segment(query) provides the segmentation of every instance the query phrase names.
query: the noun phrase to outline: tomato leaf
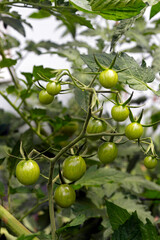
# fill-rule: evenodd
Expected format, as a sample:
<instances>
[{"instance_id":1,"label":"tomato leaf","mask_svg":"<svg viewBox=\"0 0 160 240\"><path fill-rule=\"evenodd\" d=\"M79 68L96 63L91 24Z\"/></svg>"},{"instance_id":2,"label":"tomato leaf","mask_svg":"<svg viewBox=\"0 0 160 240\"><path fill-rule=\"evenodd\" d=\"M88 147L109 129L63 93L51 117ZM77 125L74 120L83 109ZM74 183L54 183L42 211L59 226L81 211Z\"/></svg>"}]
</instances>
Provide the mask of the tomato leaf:
<instances>
[{"instance_id":1,"label":"tomato leaf","mask_svg":"<svg viewBox=\"0 0 160 240\"><path fill-rule=\"evenodd\" d=\"M8 58L4 58L4 59L0 61L0 68L9 67L10 67L16 64L17 62L17 60L15 60Z\"/></svg>"},{"instance_id":2,"label":"tomato leaf","mask_svg":"<svg viewBox=\"0 0 160 240\"><path fill-rule=\"evenodd\" d=\"M142 17L142 16L144 13L144 11L141 11L141 13L131 18L122 20L116 25L113 36L112 35L111 48L112 50L115 46L117 42L122 36L124 34L129 30L138 18Z\"/></svg>"},{"instance_id":3,"label":"tomato leaf","mask_svg":"<svg viewBox=\"0 0 160 240\"><path fill-rule=\"evenodd\" d=\"M89 99L89 95L88 91L82 91L81 89L77 88L76 87L74 91L75 97L75 99L81 108L85 111L89 110L88 109Z\"/></svg>"},{"instance_id":4,"label":"tomato leaf","mask_svg":"<svg viewBox=\"0 0 160 240\"><path fill-rule=\"evenodd\" d=\"M128 0L119 1L113 0L111 4L111 1L109 0L102 1L100 0L95 0L91 1L83 0L72 0L70 1L78 10L83 11L89 13L101 15L103 18L111 20L117 20L129 18L135 16L140 13L140 11L147 5L141 0L135 0L137 1L132 0L126 1Z\"/></svg>"},{"instance_id":5,"label":"tomato leaf","mask_svg":"<svg viewBox=\"0 0 160 240\"><path fill-rule=\"evenodd\" d=\"M51 15L49 12L43 9L42 9L37 12L35 12L29 15L29 18L40 19L50 17Z\"/></svg>"},{"instance_id":6,"label":"tomato leaf","mask_svg":"<svg viewBox=\"0 0 160 240\"><path fill-rule=\"evenodd\" d=\"M17 31L22 35L25 36L25 30L20 20L15 18L4 16L0 16L0 20L2 20L6 26L8 25L13 28Z\"/></svg>"},{"instance_id":7,"label":"tomato leaf","mask_svg":"<svg viewBox=\"0 0 160 240\"><path fill-rule=\"evenodd\" d=\"M50 78L48 79L55 77L56 73L55 71L54 73L54 69L50 68L45 68L41 65L42 66L34 66L33 71L33 76L34 76L36 80L42 80L44 78Z\"/></svg>"},{"instance_id":8,"label":"tomato leaf","mask_svg":"<svg viewBox=\"0 0 160 240\"><path fill-rule=\"evenodd\" d=\"M86 219L85 215L83 214L78 215L75 219L74 217L74 220L73 220L69 223L65 225L65 226L58 229L57 230L56 232L59 236L62 232L66 231L67 228L73 227L83 224Z\"/></svg>"},{"instance_id":9,"label":"tomato leaf","mask_svg":"<svg viewBox=\"0 0 160 240\"><path fill-rule=\"evenodd\" d=\"M34 234L26 236L23 235L17 238L17 240L33 240L37 235L38 234Z\"/></svg>"},{"instance_id":10,"label":"tomato leaf","mask_svg":"<svg viewBox=\"0 0 160 240\"><path fill-rule=\"evenodd\" d=\"M160 2L158 2L158 3L152 6L150 14L150 19L156 15L160 10Z\"/></svg>"},{"instance_id":11,"label":"tomato leaf","mask_svg":"<svg viewBox=\"0 0 160 240\"><path fill-rule=\"evenodd\" d=\"M114 182L121 181L121 179L124 179L127 175L127 173L123 173L114 169L110 169L102 168L96 169L96 167L92 166L94 167L90 167L89 170L87 170L84 176L74 184L80 184L82 186L99 186L107 182L111 182L112 181Z\"/></svg>"},{"instance_id":12,"label":"tomato leaf","mask_svg":"<svg viewBox=\"0 0 160 240\"><path fill-rule=\"evenodd\" d=\"M159 240L160 238L154 225L147 219L147 223L145 224L142 223L139 219L136 212L132 214L130 218L113 233L112 239L115 240L126 240L130 239L135 240L150 240L152 235L152 240Z\"/></svg>"},{"instance_id":13,"label":"tomato leaf","mask_svg":"<svg viewBox=\"0 0 160 240\"><path fill-rule=\"evenodd\" d=\"M126 209L120 207L109 201L106 201L107 212L109 217L110 222L112 226L113 231L114 230L118 229L118 227L124 223L125 223L125 222L130 216L130 215Z\"/></svg>"},{"instance_id":14,"label":"tomato leaf","mask_svg":"<svg viewBox=\"0 0 160 240\"><path fill-rule=\"evenodd\" d=\"M123 53L118 57L117 58L113 68L114 68L115 72L117 70L123 69L125 68L126 70L118 73L119 81L120 82L126 84L128 84L130 88L135 89L133 90L145 91L149 89L155 94L159 96L160 94L158 90L157 93L154 89L150 88L147 84L153 82L155 78L155 75L151 67L140 66L134 59L128 55L124 53ZM94 72L98 71L93 55L81 55L81 57L87 66ZM95 54L96 57L100 63L106 66L109 66L115 54L108 54L102 53L104 54Z\"/></svg>"}]
</instances>

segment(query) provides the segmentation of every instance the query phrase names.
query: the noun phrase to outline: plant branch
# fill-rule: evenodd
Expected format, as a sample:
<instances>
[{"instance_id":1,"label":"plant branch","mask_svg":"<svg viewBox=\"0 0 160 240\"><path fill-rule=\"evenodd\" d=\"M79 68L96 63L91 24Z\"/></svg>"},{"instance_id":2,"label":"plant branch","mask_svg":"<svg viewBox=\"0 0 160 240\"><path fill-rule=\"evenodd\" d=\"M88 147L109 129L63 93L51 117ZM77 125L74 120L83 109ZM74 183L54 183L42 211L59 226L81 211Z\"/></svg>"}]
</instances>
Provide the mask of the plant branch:
<instances>
[{"instance_id":1,"label":"plant branch","mask_svg":"<svg viewBox=\"0 0 160 240\"><path fill-rule=\"evenodd\" d=\"M44 200L40 202L39 202L33 207L22 216L19 220L20 222L27 216L31 213L38 207L42 204L48 201L48 198Z\"/></svg>"},{"instance_id":2,"label":"plant branch","mask_svg":"<svg viewBox=\"0 0 160 240\"><path fill-rule=\"evenodd\" d=\"M10 230L14 232L16 236L18 236L25 235L25 236L33 234L23 225L11 214L1 205L0 206L0 218L7 226ZM33 240L39 240L36 236Z\"/></svg>"},{"instance_id":3,"label":"plant branch","mask_svg":"<svg viewBox=\"0 0 160 240\"><path fill-rule=\"evenodd\" d=\"M85 138L86 136L87 138L95 136L96 137L110 136L125 136L125 133L110 133L104 132L102 133L98 133L94 134L96 133L92 134L85 134Z\"/></svg>"},{"instance_id":4,"label":"plant branch","mask_svg":"<svg viewBox=\"0 0 160 240\"><path fill-rule=\"evenodd\" d=\"M54 208L53 193L53 183L52 179L53 177L54 167L55 163L54 162L50 162L49 180L48 181L48 191L49 207L49 211L51 226L51 230L52 240L55 240L55 237L56 227L54 213Z\"/></svg>"}]
</instances>

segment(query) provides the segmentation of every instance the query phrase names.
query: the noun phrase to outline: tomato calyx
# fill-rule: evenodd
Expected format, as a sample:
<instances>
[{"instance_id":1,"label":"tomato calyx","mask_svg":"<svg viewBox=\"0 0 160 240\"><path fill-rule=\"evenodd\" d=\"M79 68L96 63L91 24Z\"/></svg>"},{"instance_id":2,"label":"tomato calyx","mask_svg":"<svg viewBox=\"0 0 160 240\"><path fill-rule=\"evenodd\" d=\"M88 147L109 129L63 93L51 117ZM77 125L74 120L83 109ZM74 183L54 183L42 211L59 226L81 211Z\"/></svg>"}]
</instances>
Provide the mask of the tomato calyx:
<instances>
[{"instance_id":1,"label":"tomato calyx","mask_svg":"<svg viewBox=\"0 0 160 240\"><path fill-rule=\"evenodd\" d=\"M136 122L140 124L141 121L143 116L144 109L143 108L138 118L134 118L132 111L129 109L130 112L129 117L131 122Z\"/></svg>"}]
</instances>

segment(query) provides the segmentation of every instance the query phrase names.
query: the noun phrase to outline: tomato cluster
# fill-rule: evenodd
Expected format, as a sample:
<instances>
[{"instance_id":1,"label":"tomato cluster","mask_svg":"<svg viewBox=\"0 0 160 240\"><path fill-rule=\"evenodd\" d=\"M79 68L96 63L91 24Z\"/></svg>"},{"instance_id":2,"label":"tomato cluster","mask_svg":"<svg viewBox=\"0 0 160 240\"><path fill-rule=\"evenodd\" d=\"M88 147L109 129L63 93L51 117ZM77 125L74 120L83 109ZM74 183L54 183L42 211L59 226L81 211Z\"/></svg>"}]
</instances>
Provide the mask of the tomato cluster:
<instances>
[{"instance_id":1,"label":"tomato cluster","mask_svg":"<svg viewBox=\"0 0 160 240\"><path fill-rule=\"evenodd\" d=\"M56 94L60 93L61 89L61 84L55 81L51 81L53 82L49 82L46 87L46 89L41 90L39 94L39 99L40 103L46 105L50 104L53 100L55 95L58 95Z\"/></svg>"},{"instance_id":2,"label":"tomato cluster","mask_svg":"<svg viewBox=\"0 0 160 240\"><path fill-rule=\"evenodd\" d=\"M54 195L54 199L57 205L63 208L69 207L75 202L76 198L76 192L71 184L81 178L85 174L86 170L86 163L82 156L78 154L67 157L63 162L62 173L60 171L60 177L61 183L56 189ZM94 116L95 112L91 112L89 121L85 128L86 132L86 137L93 141L100 139L104 141L98 148L97 154L99 161L103 164L110 164L117 158L118 154L118 143L114 142L114 131L112 131L111 138L107 141L104 137L107 130L108 129L107 124L110 125L106 120L101 118L102 110L97 109L96 113L99 112L99 116ZM129 117L131 122L125 127L125 131L124 136L130 140L140 143L143 133L143 129L144 125L140 124L143 113L143 111L138 119L133 117L131 110L130 111L131 106L127 104L129 104L133 95L133 92L130 97L123 103L122 102L120 94L116 90L116 101L111 100L114 104L111 110L111 115L113 120L117 122L123 122ZM101 86L107 89L114 88L118 82L118 73L111 68L114 63L108 68L102 66L97 62L97 63L102 70L99 74L99 81ZM55 95L61 91L61 86L59 82L52 81L47 84L46 89L42 90L39 94L39 101L43 104L48 104L52 102ZM71 121L60 129L60 133L64 135L71 136L75 133L79 126L76 121ZM157 164L157 158L155 154L151 155L147 155L144 160L144 165L150 169L154 168ZM17 179L24 184L30 184L20 179L20 178L17 172ZM36 174L34 179L33 177L33 184L36 180Z\"/></svg>"},{"instance_id":3,"label":"tomato cluster","mask_svg":"<svg viewBox=\"0 0 160 240\"><path fill-rule=\"evenodd\" d=\"M84 159L80 156L70 156L64 160L63 165L62 171L64 178L70 181L76 181L82 177L86 171L86 164ZM76 195L75 191L70 184L62 184L56 188L55 192L54 197L56 204L63 208L71 206L75 201L76 199Z\"/></svg>"}]
</instances>

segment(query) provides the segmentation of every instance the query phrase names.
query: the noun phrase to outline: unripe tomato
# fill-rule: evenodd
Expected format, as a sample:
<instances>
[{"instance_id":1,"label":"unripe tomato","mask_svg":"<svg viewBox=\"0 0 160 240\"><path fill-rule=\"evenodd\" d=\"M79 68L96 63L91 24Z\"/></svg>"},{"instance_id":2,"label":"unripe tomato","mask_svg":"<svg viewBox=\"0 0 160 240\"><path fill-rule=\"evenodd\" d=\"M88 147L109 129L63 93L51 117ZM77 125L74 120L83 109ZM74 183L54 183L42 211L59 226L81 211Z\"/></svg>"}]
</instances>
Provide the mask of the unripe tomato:
<instances>
[{"instance_id":1,"label":"unripe tomato","mask_svg":"<svg viewBox=\"0 0 160 240\"><path fill-rule=\"evenodd\" d=\"M84 174L86 170L86 164L84 159L80 156L71 156L67 158L66 158L64 162L63 163L63 176L67 179L71 181L76 181L81 178Z\"/></svg>"},{"instance_id":2,"label":"unripe tomato","mask_svg":"<svg viewBox=\"0 0 160 240\"><path fill-rule=\"evenodd\" d=\"M46 87L46 92L47 90L48 94L53 95L53 96L58 94L61 90L61 84L57 82L53 81L51 82L49 82Z\"/></svg>"},{"instance_id":3,"label":"unripe tomato","mask_svg":"<svg viewBox=\"0 0 160 240\"><path fill-rule=\"evenodd\" d=\"M94 119L95 118L90 118L87 128L87 133L92 134L98 133L102 133L102 132L106 131L107 127L106 123L100 120ZM93 137L96 138L98 137Z\"/></svg>"},{"instance_id":4,"label":"unripe tomato","mask_svg":"<svg viewBox=\"0 0 160 240\"><path fill-rule=\"evenodd\" d=\"M47 105L51 103L53 100L54 98L55 97L49 94L48 93L46 90L41 90L39 94L39 99L40 103Z\"/></svg>"},{"instance_id":5,"label":"unripe tomato","mask_svg":"<svg viewBox=\"0 0 160 240\"><path fill-rule=\"evenodd\" d=\"M105 88L111 88L115 86L117 84L118 80L118 75L114 70L110 69L105 69L107 70L102 71L99 76L99 81L101 85Z\"/></svg>"},{"instance_id":6,"label":"unripe tomato","mask_svg":"<svg viewBox=\"0 0 160 240\"><path fill-rule=\"evenodd\" d=\"M56 189L54 195L54 197L56 204L63 208L65 208L69 207L74 203L76 199L76 195L75 190L72 188L73 187L67 184L61 184L63 185L59 185Z\"/></svg>"},{"instance_id":7,"label":"unripe tomato","mask_svg":"<svg viewBox=\"0 0 160 240\"><path fill-rule=\"evenodd\" d=\"M112 118L116 121L120 122L126 120L128 118L129 114L129 110L127 106L117 105L116 105L112 107L111 112Z\"/></svg>"},{"instance_id":8,"label":"unripe tomato","mask_svg":"<svg viewBox=\"0 0 160 240\"><path fill-rule=\"evenodd\" d=\"M61 133L68 135L66 136L71 136L75 133L79 126L78 122L74 121L71 121L69 122L61 128Z\"/></svg>"},{"instance_id":9,"label":"unripe tomato","mask_svg":"<svg viewBox=\"0 0 160 240\"><path fill-rule=\"evenodd\" d=\"M154 157L150 156L146 156L144 160L144 164L146 168L151 169L156 167L157 163L157 159Z\"/></svg>"},{"instance_id":10,"label":"unripe tomato","mask_svg":"<svg viewBox=\"0 0 160 240\"><path fill-rule=\"evenodd\" d=\"M129 124L125 129L125 134L127 138L131 140L140 138L142 136L143 132L143 128L141 124L136 122L133 122Z\"/></svg>"},{"instance_id":11,"label":"unripe tomato","mask_svg":"<svg viewBox=\"0 0 160 240\"><path fill-rule=\"evenodd\" d=\"M104 143L99 147L98 152L98 157L101 162L105 164L112 162L117 157L118 151L116 144L112 142L108 142Z\"/></svg>"},{"instance_id":12,"label":"unripe tomato","mask_svg":"<svg viewBox=\"0 0 160 240\"><path fill-rule=\"evenodd\" d=\"M16 176L19 182L23 184L24 185L31 185L37 182L38 179L40 175L40 170L39 166L34 160L30 159L28 160L22 160L17 164L16 169Z\"/></svg>"}]
</instances>

